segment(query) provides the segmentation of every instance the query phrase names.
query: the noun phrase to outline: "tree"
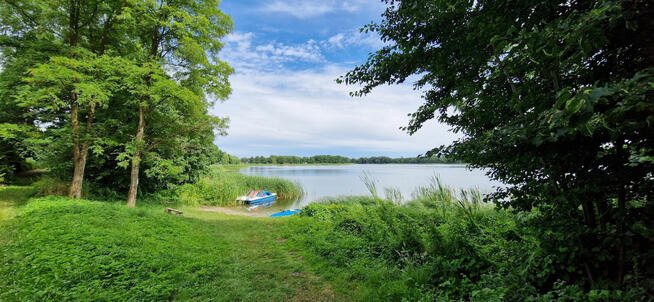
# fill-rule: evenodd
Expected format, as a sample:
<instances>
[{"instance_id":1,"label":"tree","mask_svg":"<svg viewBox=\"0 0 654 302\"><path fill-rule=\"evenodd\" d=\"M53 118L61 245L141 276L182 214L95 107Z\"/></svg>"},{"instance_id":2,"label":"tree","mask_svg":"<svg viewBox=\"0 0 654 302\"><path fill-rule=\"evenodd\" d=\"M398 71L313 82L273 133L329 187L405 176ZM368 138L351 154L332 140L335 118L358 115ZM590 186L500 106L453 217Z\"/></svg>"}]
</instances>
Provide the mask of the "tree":
<instances>
[{"instance_id":1,"label":"tree","mask_svg":"<svg viewBox=\"0 0 654 302\"><path fill-rule=\"evenodd\" d=\"M441 146L427 152L470 163L474 167L490 167L490 176L509 185L489 197L501 206L524 211L537 207L541 217L535 223L543 234L557 234L543 237L544 248L555 257L556 277L567 280L584 280L589 287L607 286L604 281L609 280L622 287L628 274L631 285L654 276L653 270L638 270L654 262L652 236L641 227L652 224L654 180L650 175L654 169L654 53L654 25L651 21L654 9L651 1L561 1L466 1L388 0L382 23L366 25L363 30L377 32L387 45L371 55L363 65L356 67L337 81L362 87L351 95L361 97L382 84L398 84L417 76L414 88L423 91L424 104L412 115L410 123L403 129L413 135L426 121L436 118L464 136L448 146Z\"/></svg>"},{"instance_id":2,"label":"tree","mask_svg":"<svg viewBox=\"0 0 654 302\"><path fill-rule=\"evenodd\" d=\"M113 28L118 14L126 1L101 1L97 0L85 1L78 0L38 1L7 0L0 5L3 32L0 44L3 54L10 61L23 61L23 65L8 64L8 73L13 76L9 78L8 85L17 86L21 81L14 76L23 76L22 72L38 63L45 63L50 55L66 56L74 60L76 54L82 53L86 50L101 55L105 52L107 44L116 32ZM68 112L70 119L70 135L72 139L73 174L69 197L80 198L88 152L89 135L92 128L96 103L92 102L81 104L77 102L78 94L74 91L69 91L66 97L63 93L57 96L58 101L65 102L67 106L59 106L58 110ZM33 119L30 123L41 122L39 115L23 113ZM13 97L13 90L2 97L3 102L10 103L9 98ZM80 111L85 114L86 120L80 120ZM31 105L32 110L39 110L35 104ZM66 85L71 90L73 85ZM24 55L24 50L30 55Z\"/></svg>"},{"instance_id":3,"label":"tree","mask_svg":"<svg viewBox=\"0 0 654 302\"><path fill-rule=\"evenodd\" d=\"M129 204L134 205L139 175L143 174L149 180L147 188L152 189L196 179L209 162L214 162L220 153L213 143L215 135L224 135L228 119L209 116L208 109L215 99L222 100L230 93L227 77L233 70L216 55L222 46L220 39L231 30L231 20L218 9L218 1L88 0L9 0L0 2L0 54L2 61L0 84L0 115L3 119L0 128L0 173L10 173L34 152L33 146L43 135L50 144L43 154L52 162L51 170L73 172L70 197L79 197L86 170L90 164L93 174L89 176L99 184L112 184L107 190L123 188L124 177L115 166L131 165ZM87 165L88 154L96 161ZM64 155L63 149L73 150Z\"/></svg>"},{"instance_id":4,"label":"tree","mask_svg":"<svg viewBox=\"0 0 654 302\"><path fill-rule=\"evenodd\" d=\"M217 0L203 0L199 1L183 0L156 1L141 0L131 7L132 15L138 17L132 19L133 27L141 44L145 47L141 56L144 66L158 64L174 73L172 78L182 87L202 100L207 101L206 95L225 100L231 91L226 77L234 71L216 56L222 47L220 39L232 30L232 20L219 10ZM146 112L155 108L152 96L146 94L142 96L138 105L138 123L130 155L131 159L130 186L128 194L127 205L131 207L135 206L141 160L146 150ZM144 77L145 86L150 88L153 84L151 76L147 74ZM215 125L225 126L225 122L215 121Z\"/></svg>"},{"instance_id":5,"label":"tree","mask_svg":"<svg viewBox=\"0 0 654 302\"><path fill-rule=\"evenodd\" d=\"M230 155L226 153L223 153L221 160L221 164L224 165L225 165L229 164L230 160Z\"/></svg>"}]
</instances>

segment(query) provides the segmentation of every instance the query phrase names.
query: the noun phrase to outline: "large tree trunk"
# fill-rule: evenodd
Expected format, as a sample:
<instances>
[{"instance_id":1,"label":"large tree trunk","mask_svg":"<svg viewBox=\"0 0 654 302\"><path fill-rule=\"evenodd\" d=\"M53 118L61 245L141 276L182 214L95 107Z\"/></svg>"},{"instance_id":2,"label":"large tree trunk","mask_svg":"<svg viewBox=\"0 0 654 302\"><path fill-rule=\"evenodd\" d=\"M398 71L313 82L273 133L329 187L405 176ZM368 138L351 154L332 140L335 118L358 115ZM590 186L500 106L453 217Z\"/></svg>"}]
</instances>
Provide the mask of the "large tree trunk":
<instances>
[{"instance_id":1,"label":"large tree trunk","mask_svg":"<svg viewBox=\"0 0 654 302\"><path fill-rule=\"evenodd\" d=\"M83 175L84 167L80 167L81 160L80 135L79 123L78 114L79 107L75 99L75 95L74 93L70 95L72 99L71 114L72 133L73 145L73 152L74 168L73 179L69 191L68 198L81 198L81 190L83 179Z\"/></svg>"},{"instance_id":2,"label":"large tree trunk","mask_svg":"<svg viewBox=\"0 0 654 302\"><path fill-rule=\"evenodd\" d=\"M81 198L85 167L88 153L89 142L86 138L83 140L79 137L81 136L79 124L79 105L74 101L71 107L71 116L73 139L73 154L74 166L73 179L69 191L69 198ZM86 123L85 134L89 134L92 129L95 108L95 104L91 104Z\"/></svg>"},{"instance_id":3,"label":"large tree trunk","mask_svg":"<svg viewBox=\"0 0 654 302\"><path fill-rule=\"evenodd\" d=\"M143 146L144 140L145 116L144 118L145 110L145 106L139 106L139 119L137 131L135 140L136 144L136 150L132 158L131 172L130 179L130 186L128 194L127 207L133 207L135 206L138 187L140 165L142 154L141 150Z\"/></svg>"}]
</instances>

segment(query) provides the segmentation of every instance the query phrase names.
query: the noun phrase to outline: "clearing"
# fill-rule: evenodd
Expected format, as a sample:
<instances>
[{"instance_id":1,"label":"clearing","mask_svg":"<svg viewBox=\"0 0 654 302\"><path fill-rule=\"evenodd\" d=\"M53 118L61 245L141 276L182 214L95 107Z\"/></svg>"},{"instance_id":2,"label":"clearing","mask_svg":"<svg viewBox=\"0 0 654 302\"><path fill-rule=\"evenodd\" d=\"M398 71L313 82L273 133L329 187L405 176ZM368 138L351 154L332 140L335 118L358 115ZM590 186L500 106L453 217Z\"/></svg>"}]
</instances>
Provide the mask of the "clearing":
<instances>
[{"instance_id":1,"label":"clearing","mask_svg":"<svg viewBox=\"0 0 654 302\"><path fill-rule=\"evenodd\" d=\"M330 282L319 276L304 260L305 252L291 249L283 235L289 224L289 219L274 219L227 215L222 210L210 211L190 207L182 208L185 216L167 215L161 206L143 205L130 209L119 203L73 200L61 197L48 197L29 199L34 192L30 187L10 187L0 188L0 253L1 265L0 296L0 301L45 300L108 300L281 301L347 301L351 288L334 288Z\"/></svg>"}]
</instances>

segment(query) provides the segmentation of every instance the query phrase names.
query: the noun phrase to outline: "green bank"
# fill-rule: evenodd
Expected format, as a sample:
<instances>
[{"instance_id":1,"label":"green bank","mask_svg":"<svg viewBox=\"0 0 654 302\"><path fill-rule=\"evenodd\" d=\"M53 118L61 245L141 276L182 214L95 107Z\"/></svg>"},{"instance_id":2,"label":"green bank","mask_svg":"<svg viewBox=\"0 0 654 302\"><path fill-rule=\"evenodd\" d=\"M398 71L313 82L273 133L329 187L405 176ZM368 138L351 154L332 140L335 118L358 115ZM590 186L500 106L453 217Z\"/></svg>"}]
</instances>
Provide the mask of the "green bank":
<instances>
[{"instance_id":1,"label":"green bank","mask_svg":"<svg viewBox=\"0 0 654 302\"><path fill-rule=\"evenodd\" d=\"M326 199L303 208L301 215L278 219L235 216L203 211L191 206L180 206L184 216L165 215L163 205L142 204L135 208L124 207L121 202L77 200L54 196L33 198L35 188L10 186L2 188L0 254L4 264L0 267L0 301L116 300L245 301L461 301L635 301L642 297L645 289L634 287L629 290L589 290L572 280L561 279L561 271L575 266L558 262L539 238L538 230L531 226L539 213L515 214L484 203L475 191L455 192L435 180L430 185L420 188L412 201L402 205L387 197L371 196L355 196Z\"/></svg>"},{"instance_id":2,"label":"green bank","mask_svg":"<svg viewBox=\"0 0 654 302\"><path fill-rule=\"evenodd\" d=\"M284 301L346 300L345 289L337 291L321 278L313 274L307 265L290 249L280 230L286 227L288 220L259 219L205 212L190 208L183 208L184 216L166 215L161 206L143 205L133 209L126 208L121 202L99 202L58 197L44 197L27 200L34 192L30 187L0 187L2 198L0 205L0 257L2 261L0 272L4 277L0 281L0 301L62 301L67 300L122 301L129 300L236 301Z\"/></svg>"}]
</instances>

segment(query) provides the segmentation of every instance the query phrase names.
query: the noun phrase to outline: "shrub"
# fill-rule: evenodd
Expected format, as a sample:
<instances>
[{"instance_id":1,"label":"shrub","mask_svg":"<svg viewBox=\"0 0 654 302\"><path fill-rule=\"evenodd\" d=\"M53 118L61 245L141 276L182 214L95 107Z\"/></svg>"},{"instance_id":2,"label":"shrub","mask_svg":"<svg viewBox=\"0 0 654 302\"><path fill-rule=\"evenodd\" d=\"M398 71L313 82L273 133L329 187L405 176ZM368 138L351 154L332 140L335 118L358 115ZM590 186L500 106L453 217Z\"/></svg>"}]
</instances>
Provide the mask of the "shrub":
<instances>
[{"instance_id":1,"label":"shrub","mask_svg":"<svg viewBox=\"0 0 654 302\"><path fill-rule=\"evenodd\" d=\"M327 274L332 274L334 278L348 278L363 281L366 285L362 292L363 300L465 300L482 301L513 300L537 294L530 278L540 266L540 261L529 259L537 256L540 250L528 231L518 223L519 217L503 210L497 211L490 205L482 203L476 191L457 192L442 185L435 178L433 184L421 189L413 196L419 198L404 205L395 204L392 199L386 200L368 196L328 198L306 206L297 219L290 235L292 242L320 256L325 263Z\"/></svg>"},{"instance_id":2,"label":"shrub","mask_svg":"<svg viewBox=\"0 0 654 302\"><path fill-rule=\"evenodd\" d=\"M40 179L33 183L33 185L36 189L38 195L43 196L49 195L62 196L67 195L68 193L70 182L65 182L57 178L49 176L44 176L40 178Z\"/></svg>"}]
</instances>

